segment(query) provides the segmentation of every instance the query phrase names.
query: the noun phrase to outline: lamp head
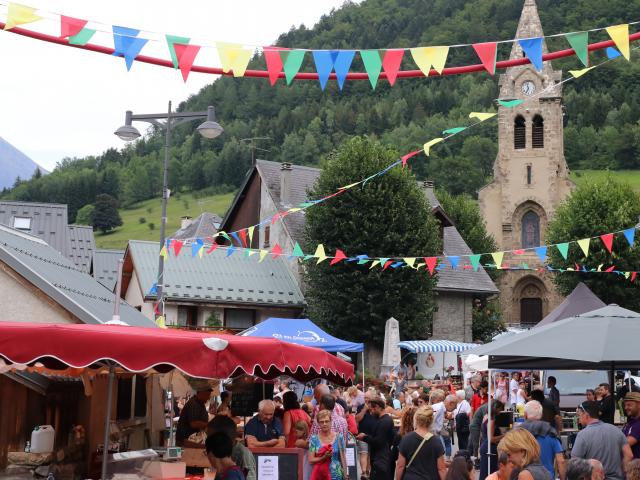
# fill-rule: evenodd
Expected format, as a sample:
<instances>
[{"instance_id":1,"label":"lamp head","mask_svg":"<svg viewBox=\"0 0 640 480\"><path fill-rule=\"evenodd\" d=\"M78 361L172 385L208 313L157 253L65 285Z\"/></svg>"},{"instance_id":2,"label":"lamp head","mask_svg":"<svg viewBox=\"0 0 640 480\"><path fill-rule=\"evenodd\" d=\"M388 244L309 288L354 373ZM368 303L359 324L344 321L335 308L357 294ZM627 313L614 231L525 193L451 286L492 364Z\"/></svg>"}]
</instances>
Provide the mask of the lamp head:
<instances>
[{"instance_id":1,"label":"lamp head","mask_svg":"<svg viewBox=\"0 0 640 480\"><path fill-rule=\"evenodd\" d=\"M224 129L215 120L215 110L213 106L209 106L207 109L207 120L197 127L198 132L204 137L209 139L213 139L217 137L223 133Z\"/></svg>"},{"instance_id":2,"label":"lamp head","mask_svg":"<svg viewBox=\"0 0 640 480\"><path fill-rule=\"evenodd\" d=\"M125 117L125 124L117 129L114 133L116 135L122 140L128 142L135 140L141 136L140 132L134 127L132 125L132 112L127 110Z\"/></svg>"}]
</instances>

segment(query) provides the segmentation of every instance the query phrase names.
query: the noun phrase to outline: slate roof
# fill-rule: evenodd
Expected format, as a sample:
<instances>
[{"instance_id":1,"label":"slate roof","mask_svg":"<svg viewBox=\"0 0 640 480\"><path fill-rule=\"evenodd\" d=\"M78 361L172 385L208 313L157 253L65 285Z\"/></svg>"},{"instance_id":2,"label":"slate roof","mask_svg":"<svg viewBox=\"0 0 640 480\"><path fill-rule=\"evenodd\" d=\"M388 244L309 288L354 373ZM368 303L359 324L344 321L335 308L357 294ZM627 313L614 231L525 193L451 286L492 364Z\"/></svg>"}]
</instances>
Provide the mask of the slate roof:
<instances>
[{"instance_id":1,"label":"slate roof","mask_svg":"<svg viewBox=\"0 0 640 480\"><path fill-rule=\"evenodd\" d=\"M0 226L0 261L6 264L33 285L83 322L89 324L101 324L111 320L113 312L113 294L89 275L79 270L73 263L54 248L48 245L41 239L11 228ZM120 313L121 321L133 326L156 327L155 323L125 302L121 301Z\"/></svg>"},{"instance_id":2,"label":"slate roof","mask_svg":"<svg viewBox=\"0 0 640 480\"><path fill-rule=\"evenodd\" d=\"M178 230L170 237L176 239L183 239L204 238L215 235L219 229L215 226L220 225L222 221L221 217L215 213L203 212L203 213L191 221L191 223L186 227Z\"/></svg>"},{"instance_id":3,"label":"slate roof","mask_svg":"<svg viewBox=\"0 0 640 480\"><path fill-rule=\"evenodd\" d=\"M96 249L93 254L92 276L100 283L108 289L113 292L117 280L118 260L124 258L124 250Z\"/></svg>"},{"instance_id":4,"label":"slate roof","mask_svg":"<svg viewBox=\"0 0 640 480\"><path fill-rule=\"evenodd\" d=\"M67 243L66 256L81 270L86 273L90 273L91 269L91 264L95 247L93 229L91 226L77 225L68 225L67 230Z\"/></svg>"},{"instance_id":5,"label":"slate roof","mask_svg":"<svg viewBox=\"0 0 640 480\"><path fill-rule=\"evenodd\" d=\"M31 219L31 228L27 233L43 239L47 243L53 247L58 251L66 255L67 249L67 236L68 216L66 204L41 203L12 201L0 201L0 224L13 228L15 217L25 217Z\"/></svg>"},{"instance_id":6,"label":"slate roof","mask_svg":"<svg viewBox=\"0 0 640 480\"><path fill-rule=\"evenodd\" d=\"M581 281L558 307L557 307L538 323L537 326L546 325L564 319L582 314L605 307L607 305L598 297Z\"/></svg>"},{"instance_id":7,"label":"slate roof","mask_svg":"<svg viewBox=\"0 0 640 480\"><path fill-rule=\"evenodd\" d=\"M272 259L269 255L262 262L258 262L257 255L249 259L237 252L228 258L226 249L220 248L200 258L191 256L190 247L185 246L178 260L172 255L166 259L164 267L165 292L169 301L201 302L205 303L258 305L302 308L306 303L295 279L281 258ZM155 294L149 294L157 276L159 244L155 242L130 240L125 255L125 266L131 257L143 294L147 300L155 299Z\"/></svg>"}]
</instances>

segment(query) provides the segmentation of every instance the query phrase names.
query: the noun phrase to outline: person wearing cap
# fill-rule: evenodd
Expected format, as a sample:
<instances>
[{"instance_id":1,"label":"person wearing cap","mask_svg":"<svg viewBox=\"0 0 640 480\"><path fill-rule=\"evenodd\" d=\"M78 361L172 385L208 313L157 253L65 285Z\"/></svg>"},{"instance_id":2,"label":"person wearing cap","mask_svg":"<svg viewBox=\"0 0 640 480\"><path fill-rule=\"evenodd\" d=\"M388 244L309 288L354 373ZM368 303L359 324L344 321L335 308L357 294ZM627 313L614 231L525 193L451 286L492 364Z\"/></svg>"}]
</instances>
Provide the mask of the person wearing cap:
<instances>
[{"instance_id":1,"label":"person wearing cap","mask_svg":"<svg viewBox=\"0 0 640 480\"><path fill-rule=\"evenodd\" d=\"M189 399L183 408L180 415L176 431L176 442L177 446L188 447L189 445L188 439L191 435L200 431L204 431L207 427L209 419L207 410L205 406L206 402L210 399L213 389L207 384L196 385L196 395ZM202 445L191 445L200 449Z\"/></svg>"},{"instance_id":2,"label":"person wearing cap","mask_svg":"<svg viewBox=\"0 0 640 480\"><path fill-rule=\"evenodd\" d=\"M626 437L633 454L633 457L637 459L640 458L640 393L636 392L628 392L624 398L624 408L627 418L627 422L623 428L623 432Z\"/></svg>"}]
</instances>

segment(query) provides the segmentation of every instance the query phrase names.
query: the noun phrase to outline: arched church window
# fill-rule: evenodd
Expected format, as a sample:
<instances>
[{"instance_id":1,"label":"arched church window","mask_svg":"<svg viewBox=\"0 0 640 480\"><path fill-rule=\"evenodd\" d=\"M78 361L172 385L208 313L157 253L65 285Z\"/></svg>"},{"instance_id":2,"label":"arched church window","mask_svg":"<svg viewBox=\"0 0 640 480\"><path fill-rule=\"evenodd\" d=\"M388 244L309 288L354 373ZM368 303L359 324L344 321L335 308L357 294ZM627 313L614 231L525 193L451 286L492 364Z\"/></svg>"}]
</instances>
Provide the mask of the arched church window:
<instances>
[{"instance_id":1,"label":"arched church window","mask_svg":"<svg viewBox=\"0 0 640 480\"><path fill-rule=\"evenodd\" d=\"M530 248L540 246L540 222L539 217L534 211L529 211L522 217L522 248Z\"/></svg>"},{"instance_id":2,"label":"arched church window","mask_svg":"<svg viewBox=\"0 0 640 480\"><path fill-rule=\"evenodd\" d=\"M544 148L544 122L543 118L539 115L535 115L533 119L532 130L532 144L533 148Z\"/></svg>"},{"instance_id":3,"label":"arched church window","mask_svg":"<svg viewBox=\"0 0 640 480\"><path fill-rule=\"evenodd\" d=\"M514 149L522 149L526 148L526 130L525 119L520 114L515 118L514 125Z\"/></svg>"}]
</instances>

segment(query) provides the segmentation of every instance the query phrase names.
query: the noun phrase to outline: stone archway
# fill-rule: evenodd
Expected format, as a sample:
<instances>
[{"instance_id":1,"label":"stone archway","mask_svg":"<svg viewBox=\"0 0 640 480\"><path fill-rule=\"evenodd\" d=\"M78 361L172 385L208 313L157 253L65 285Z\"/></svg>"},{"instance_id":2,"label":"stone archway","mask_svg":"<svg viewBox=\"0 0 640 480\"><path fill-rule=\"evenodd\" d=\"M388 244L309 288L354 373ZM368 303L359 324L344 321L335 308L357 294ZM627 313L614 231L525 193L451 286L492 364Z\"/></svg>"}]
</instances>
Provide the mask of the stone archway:
<instances>
[{"instance_id":1,"label":"stone archway","mask_svg":"<svg viewBox=\"0 0 640 480\"><path fill-rule=\"evenodd\" d=\"M516 284L513 291L513 299L512 312L517 315L520 324L524 327L533 327L544 317L548 309L549 293L543 281L531 274L520 279Z\"/></svg>"},{"instance_id":2,"label":"stone archway","mask_svg":"<svg viewBox=\"0 0 640 480\"><path fill-rule=\"evenodd\" d=\"M538 203L532 200L528 200L520 204L514 211L512 216L513 234L513 248L530 248L539 246L543 243L547 225L547 215L545 209Z\"/></svg>"}]
</instances>

